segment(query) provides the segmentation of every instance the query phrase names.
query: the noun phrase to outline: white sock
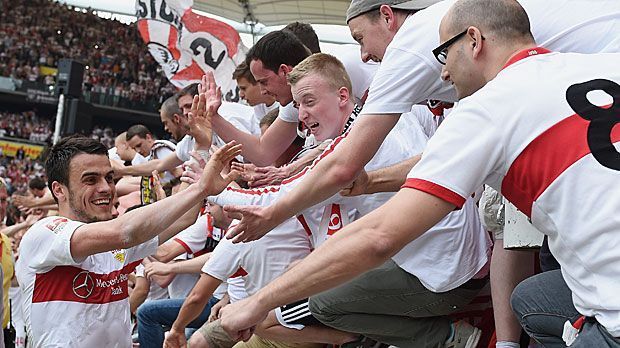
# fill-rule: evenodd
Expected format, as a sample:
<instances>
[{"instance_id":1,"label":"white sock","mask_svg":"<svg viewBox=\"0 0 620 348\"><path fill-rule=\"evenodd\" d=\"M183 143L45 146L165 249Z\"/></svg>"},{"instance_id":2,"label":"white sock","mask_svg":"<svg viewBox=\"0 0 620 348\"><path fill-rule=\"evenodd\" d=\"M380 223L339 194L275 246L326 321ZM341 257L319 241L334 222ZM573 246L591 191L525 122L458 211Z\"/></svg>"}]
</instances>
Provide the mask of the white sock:
<instances>
[{"instance_id":1,"label":"white sock","mask_svg":"<svg viewBox=\"0 0 620 348\"><path fill-rule=\"evenodd\" d=\"M497 343L496 341L496 348L520 348L520 344L517 342L502 341L498 341Z\"/></svg>"}]
</instances>

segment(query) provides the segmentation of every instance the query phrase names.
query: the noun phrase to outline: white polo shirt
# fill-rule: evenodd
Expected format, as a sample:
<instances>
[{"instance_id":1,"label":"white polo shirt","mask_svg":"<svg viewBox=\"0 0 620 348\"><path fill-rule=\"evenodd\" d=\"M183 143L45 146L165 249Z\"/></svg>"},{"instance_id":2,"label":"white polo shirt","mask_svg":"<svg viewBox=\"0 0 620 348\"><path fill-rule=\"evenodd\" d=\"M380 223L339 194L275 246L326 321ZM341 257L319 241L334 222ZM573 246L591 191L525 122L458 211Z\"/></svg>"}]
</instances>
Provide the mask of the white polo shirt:
<instances>
[{"instance_id":1,"label":"white polo shirt","mask_svg":"<svg viewBox=\"0 0 620 348\"><path fill-rule=\"evenodd\" d=\"M595 317L614 337L620 337L620 269L619 265L620 227L620 133L618 113L620 106L620 72L617 68L620 54L569 54L553 53L541 54L535 49L520 52L526 57L508 66L483 88L460 102L430 141L421 161L413 168L405 185L431 194L458 206L484 183L499 191L520 210L530 217L533 225L548 236L550 249L560 264L563 276L572 293L574 305L581 314ZM615 109L605 107L613 103L612 96L602 92L602 88L613 94L616 101Z\"/></svg>"},{"instance_id":2,"label":"white polo shirt","mask_svg":"<svg viewBox=\"0 0 620 348\"><path fill-rule=\"evenodd\" d=\"M158 245L158 236L142 244L126 250L117 250L91 255L82 260L75 260L70 253L70 242L73 232L85 223L55 216L45 218L34 224L23 237L20 248L20 257L16 265L16 274L24 295L24 314L29 338L35 347L131 347L131 325L128 298L127 278L144 257L154 254Z\"/></svg>"}]
</instances>

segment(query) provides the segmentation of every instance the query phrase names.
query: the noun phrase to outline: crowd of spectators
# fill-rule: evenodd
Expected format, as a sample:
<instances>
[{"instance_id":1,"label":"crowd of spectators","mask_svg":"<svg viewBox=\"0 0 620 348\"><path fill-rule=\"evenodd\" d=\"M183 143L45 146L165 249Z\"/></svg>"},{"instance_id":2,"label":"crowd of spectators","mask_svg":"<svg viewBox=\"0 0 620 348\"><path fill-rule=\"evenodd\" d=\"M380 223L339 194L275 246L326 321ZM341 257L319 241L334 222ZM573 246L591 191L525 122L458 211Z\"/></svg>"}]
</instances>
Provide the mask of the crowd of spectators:
<instances>
[{"instance_id":1,"label":"crowd of spectators","mask_svg":"<svg viewBox=\"0 0 620 348\"><path fill-rule=\"evenodd\" d=\"M95 103L127 107L160 102L175 91L175 87L168 82L157 62L153 59L139 35L135 25L127 25L115 20L103 19L89 11L85 13L65 4L48 0L38 0L28 1L2 1L0 7L0 76L53 85L55 76L54 69L61 58L69 58L82 62L87 66L84 75L84 94L87 99Z\"/></svg>"},{"instance_id":2,"label":"crowd of spectators","mask_svg":"<svg viewBox=\"0 0 620 348\"><path fill-rule=\"evenodd\" d=\"M42 143L50 143L53 131L52 119L48 118L42 117L33 110L19 113L0 111L0 136L26 139L30 141Z\"/></svg>"},{"instance_id":3,"label":"crowd of spectators","mask_svg":"<svg viewBox=\"0 0 620 348\"><path fill-rule=\"evenodd\" d=\"M34 110L20 112L0 111L0 137L8 137L28 140L34 142L47 144L51 143L54 130L54 119L50 117L46 117L39 114ZM89 136L99 141L109 148L114 147L114 139L116 135L111 127L105 126L95 125Z\"/></svg>"},{"instance_id":4,"label":"crowd of spectators","mask_svg":"<svg viewBox=\"0 0 620 348\"><path fill-rule=\"evenodd\" d=\"M7 137L26 140L47 145L51 144L54 129L53 118L38 114L35 110L20 112L13 112L2 110L0 113L0 137ZM9 193L18 192L25 192L28 182L35 177L44 177L44 171L42 159L33 159L26 155L23 149L18 149L16 154L11 154L5 153L0 147L0 177L5 178L9 189ZM92 131L88 136L101 142L108 148L114 147L114 139L116 135L112 128L108 126L95 125Z\"/></svg>"}]
</instances>

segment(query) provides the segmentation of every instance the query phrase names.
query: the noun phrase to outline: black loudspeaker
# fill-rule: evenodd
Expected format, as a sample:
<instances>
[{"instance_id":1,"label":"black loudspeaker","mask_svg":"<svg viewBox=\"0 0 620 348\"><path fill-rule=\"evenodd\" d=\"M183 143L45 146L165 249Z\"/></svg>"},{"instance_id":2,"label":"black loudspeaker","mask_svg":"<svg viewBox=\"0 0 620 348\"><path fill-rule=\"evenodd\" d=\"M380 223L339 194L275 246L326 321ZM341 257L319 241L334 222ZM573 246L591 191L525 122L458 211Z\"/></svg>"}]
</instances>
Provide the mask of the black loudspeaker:
<instances>
[{"instance_id":1,"label":"black loudspeaker","mask_svg":"<svg viewBox=\"0 0 620 348\"><path fill-rule=\"evenodd\" d=\"M62 94L76 98L80 98L82 94L82 88L84 69L84 64L68 59L61 59L58 64L58 70L55 89L55 96L58 96Z\"/></svg>"}]
</instances>

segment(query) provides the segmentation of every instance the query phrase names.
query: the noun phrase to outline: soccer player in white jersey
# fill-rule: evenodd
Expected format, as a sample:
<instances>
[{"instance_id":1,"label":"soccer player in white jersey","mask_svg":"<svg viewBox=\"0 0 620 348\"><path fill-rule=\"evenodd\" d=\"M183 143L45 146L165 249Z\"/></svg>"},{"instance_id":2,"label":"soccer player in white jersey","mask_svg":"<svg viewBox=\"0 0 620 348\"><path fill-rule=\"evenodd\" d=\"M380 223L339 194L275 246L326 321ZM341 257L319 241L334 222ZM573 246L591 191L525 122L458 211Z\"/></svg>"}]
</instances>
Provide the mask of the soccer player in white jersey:
<instances>
[{"instance_id":1,"label":"soccer player in white jersey","mask_svg":"<svg viewBox=\"0 0 620 348\"><path fill-rule=\"evenodd\" d=\"M484 182L494 187L531 217L533 224L549 236L551 250L555 252L562 269L541 274L522 283L513 293L513 305L529 334L549 346L561 346L563 324L581 331L573 345L581 347L619 346L620 326L617 294L619 274L617 248L620 199L615 183L620 179L619 133L617 128L620 96L620 76L614 67L620 54L587 55L551 53L535 44L525 12L513 1L461 0L446 17L440 31L442 45L435 50L438 61L446 62L442 77L455 84L461 102L430 141L421 161L411 172L405 185L392 200L376 211L348 226L289 272L249 299L223 310L223 326L241 336L267 309L296 298L328 289L379 263L400 249L400 245L418 237L431 225L456 207ZM589 199L605 203L602 207L584 203ZM401 219L402 212L407 212L407 219ZM344 230L356 231L345 235Z\"/></svg>"},{"instance_id":2,"label":"soccer player in white jersey","mask_svg":"<svg viewBox=\"0 0 620 348\"><path fill-rule=\"evenodd\" d=\"M221 169L210 162L204 173L205 177L214 174L209 180L205 178L176 195L174 199L166 199L115 218L116 214L113 203L116 195L113 170L105 147L95 140L79 136L64 138L50 150L46 164L49 187L59 206L59 216L45 218L31 227L21 242L21 257L17 264L17 277L24 293L24 312L30 342L36 347L50 346L77 347L94 346L131 347L127 278L141 259L153 253L159 244L173 236L175 232L191 224L204 198L226 186L232 178L219 176ZM213 156L214 160L233 158L241 150L231 144Z\"/></svg>"}]
</instances>

